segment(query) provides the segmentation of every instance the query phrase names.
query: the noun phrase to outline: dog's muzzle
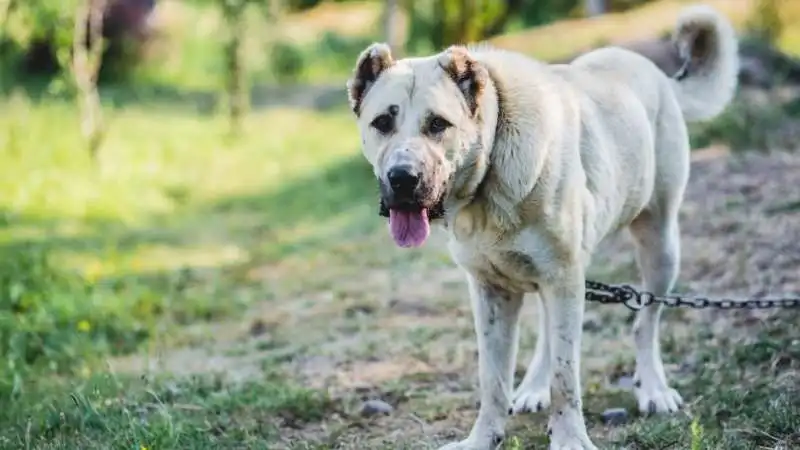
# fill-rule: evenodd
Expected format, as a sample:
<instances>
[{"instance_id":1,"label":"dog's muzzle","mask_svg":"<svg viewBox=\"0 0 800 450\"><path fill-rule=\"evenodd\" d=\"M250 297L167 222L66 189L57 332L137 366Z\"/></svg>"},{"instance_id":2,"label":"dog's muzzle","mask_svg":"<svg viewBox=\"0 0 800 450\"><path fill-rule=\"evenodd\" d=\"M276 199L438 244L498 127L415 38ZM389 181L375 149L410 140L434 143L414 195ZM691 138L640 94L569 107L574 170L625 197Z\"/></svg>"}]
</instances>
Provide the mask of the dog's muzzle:
<instances>
[{"instance_id":1,"label":"dog's muzzle","mask_svg":"<svg viewBox=\"0 0 800 450\"><path fill-rule=\"evenodd\" d=\"M413 169L411 165L399 165L391 168L387 171L386 178L387 182L380 181L381 198L380 207L380 216L389 217L391 209L407 211L419 211L426 208L429 219L436 219L444 216L443 200L439 197L434 197L433 192L424 182L422 173Z\"/></svg>"},{"instance_id":2,"label":"dog's muzzle","mask_svg":"<svg viewBox=\"0 0 800 450\"><path fill-rule=\"evenodd\" d=\"M430 233L430 224L431 220L441 217L443 213L442 203L437 190L431 189L431 185L427 183L422 171L415 170L415 166L407 164L395 164L389 168L380 183L381 191L381 215L389 218L389 230L397 245L401 247L418 247L424 244Z\"/></svg>"},{"instance_id":3,"label":"dog's muzzle","mask_svg":"<svg viewBox=\"0 0 800 450\"><path fill-rule=\"evenodd\" d=\"M420 204L420 192L422 173L413 169L410 165L394 166L388 171L386 177L388 181L390 193L392 200L393 206L398 208L411 207Z\"/></svg>"}]
</instances>

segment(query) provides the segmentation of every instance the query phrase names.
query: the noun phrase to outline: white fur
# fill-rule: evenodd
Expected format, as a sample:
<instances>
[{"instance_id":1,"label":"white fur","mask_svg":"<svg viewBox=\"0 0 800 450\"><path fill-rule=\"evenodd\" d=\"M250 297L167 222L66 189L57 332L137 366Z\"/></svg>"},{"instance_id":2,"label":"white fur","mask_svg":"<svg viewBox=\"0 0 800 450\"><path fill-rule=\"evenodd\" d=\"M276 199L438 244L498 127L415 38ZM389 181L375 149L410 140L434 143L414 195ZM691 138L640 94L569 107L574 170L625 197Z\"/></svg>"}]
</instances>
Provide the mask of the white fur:
<instances>
[{"instance_id":1,"label":"white fur","mask_svg":"<svg viewBox=\"0 0 800 450\"><path fill-rule=\"evenodd\" d=\"M352 86L370 86L367 90L350 89L350 98L358 117L366 157L380 180L399 155L424 169L424 178L443 199L446 212L443 222L450 234L450 252L469 280L479 351L481 405L477 421L466 440L446 446L447 450L490 449L503 436L509 410L519 412L550 408L550 449L595 449L587 434L581 408L580 347L584 306L584 272L598 243L611 233L628 228L637 244L637 256L645 288L657 294L667 294L676 280L680 258L678 212L689 173L689 144L685 120L714 117L728 104L736 84L736 39L728 22L708 7L690 7L680 16L675 37L677 47L690 56L692 39L702 32L712 45L691 63L688 77L681 81L671 79L646 58L621 48L605 48L585 54L568 65L545 65L518 54L482 46L467 48L470 65L448 63L463 62L464 54L451 49L433 57L393 61L387 53L367 49L360 57ZM668 412L676 410L683 400L667 383L658 342L659 307L652 306L638 313L635 324L637 400L641 411ZM519 309L526 292L538 296L542 310L536 354L520 386L511 394L516 355ZM398 112L396 129L387 135L376 132L369 124L392 105ZM424 134L423 122L433 112L454 124L444 135L433 137ZM386 67L375 80L358 80L368 67ZM477 112L470 111L468 93L478 86ZM453 75L448 67L472 67L473 73Z\"/></svg>"}]
</instances>

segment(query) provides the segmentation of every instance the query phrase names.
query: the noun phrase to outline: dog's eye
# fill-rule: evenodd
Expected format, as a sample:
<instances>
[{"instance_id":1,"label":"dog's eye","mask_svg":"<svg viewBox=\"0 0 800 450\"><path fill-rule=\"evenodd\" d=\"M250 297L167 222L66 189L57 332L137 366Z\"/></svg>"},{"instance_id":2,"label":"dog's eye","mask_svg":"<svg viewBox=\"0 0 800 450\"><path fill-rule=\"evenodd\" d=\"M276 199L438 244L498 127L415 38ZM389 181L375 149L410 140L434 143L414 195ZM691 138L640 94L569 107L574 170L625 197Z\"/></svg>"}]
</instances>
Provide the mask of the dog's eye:
<instances>
[{"instance_id":1,"label":"dog's eye","mask_svg":"<svg viewBox=\"0 0 800 450\"><path fill-rule=\"evenodd\" d=\"M371 122L371 126L381 133L386 134L390 133L394 127L394 118L389 114L382 114L377 117Z\"/></svg>"},{"instance_id":2,"label":"dog's eye","mask_svg":"<svg viewBox=\"0 0 800 450\"><path fill-rule=\"evenodd\" d=\"M450 122L440 116L434 116L429 119L428 128L428 132L431 134L440 134L452 126Z\"/></svg>"}]
</instances>

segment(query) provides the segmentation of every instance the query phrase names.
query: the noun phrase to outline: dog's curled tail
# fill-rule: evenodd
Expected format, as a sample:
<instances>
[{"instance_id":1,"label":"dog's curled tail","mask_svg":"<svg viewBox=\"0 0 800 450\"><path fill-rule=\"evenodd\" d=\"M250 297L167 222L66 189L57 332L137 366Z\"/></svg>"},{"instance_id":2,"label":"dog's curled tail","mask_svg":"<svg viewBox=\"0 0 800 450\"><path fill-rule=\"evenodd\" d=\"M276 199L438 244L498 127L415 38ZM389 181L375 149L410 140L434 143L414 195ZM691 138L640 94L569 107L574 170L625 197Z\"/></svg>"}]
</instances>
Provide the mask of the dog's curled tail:
<instances>
[{"instance_id":1,"label":"dog's curled tail","mask_svg":"<svg viewBox=\"0 0 800 450\"><path fill-rule=\"evenodd\" d=\"M729 21L714 9L706 5L693 5L683 10L678 18L672 40L684 65L673 76L673 86L685 118L689 121L698 121L712 118L722 112L733 97L737 85L739 66L737 37Z\"/></svg>"}]
</instances>

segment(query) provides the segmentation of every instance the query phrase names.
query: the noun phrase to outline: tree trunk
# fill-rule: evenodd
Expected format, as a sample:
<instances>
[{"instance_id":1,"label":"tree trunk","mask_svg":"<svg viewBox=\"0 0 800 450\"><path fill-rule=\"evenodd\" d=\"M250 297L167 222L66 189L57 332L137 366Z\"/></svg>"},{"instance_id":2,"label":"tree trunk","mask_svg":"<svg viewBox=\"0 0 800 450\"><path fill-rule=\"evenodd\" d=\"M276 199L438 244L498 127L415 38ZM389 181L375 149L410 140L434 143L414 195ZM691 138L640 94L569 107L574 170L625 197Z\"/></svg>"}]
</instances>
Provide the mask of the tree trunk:
<instances>
[{"instance_id":1,"label":"tree trunk","mask_svg":"<svg viewBox=\"0 0 800 450\"><path fill-rule=\"evenodd\" d=\"M593 17L601 15L605 13L605 0L585 0L585 7L586 13L589 17Z\"/></svg>"},{"instance_id":2,"label":"tree trunk","mask_svg":"<svg viewBox=\"0 0 800 450\"><path fill-rule=\"evenodd\" d=\"M73 54L71 68L72 75L78 91L78 98L81 115L81 132L87 142L90 155L95 158L102 142L104 131L101 102L97 86L97 80L102 61L102 56L104 47L103 30L103 17L106 6L106 0L82 0L78 7L76 14L73 35Z\"/></svg>"},{"instance_id":3,"label":"tree trunk","mask_svg":"<svg viewBox=\"0 0 800 450\"><path fill-rule=\"evenodd\" d=\"M232 135L238 135L241 130L242 121L249 103L248 98L249 94L246 79L246 70L242 53L246 26L245 13L247 3L243 0L223 4L223 14L225 18L228 30L228 40L225 46L226 66L226 89L228 104L228 114L230 122L230 131Z\"/></svg>"},{"instance_id":4,"label":"tree trunk","mask_svg":"<svg viewBox=\"0 0 800 450\"><path fill-rule=\"evenodd\" d=\"M0 0L0 38L5 34L5 28L7 20L11 12L13 6L14 0Z\"/></svg>"},{"instance_id":5,"label":"tree trunk","mask_svg":"<svg viewBox=\"0 0 800 450\"><path fill-rule=\"evenodd\" d=\"M384 18L383 16L385 35L385 41L389 46L394 54L399 56L403 50L403 46L400 40L398 24L398 19L399 7L398 0L386 0L384 10Z\"/></svg>"}]
</instances>

